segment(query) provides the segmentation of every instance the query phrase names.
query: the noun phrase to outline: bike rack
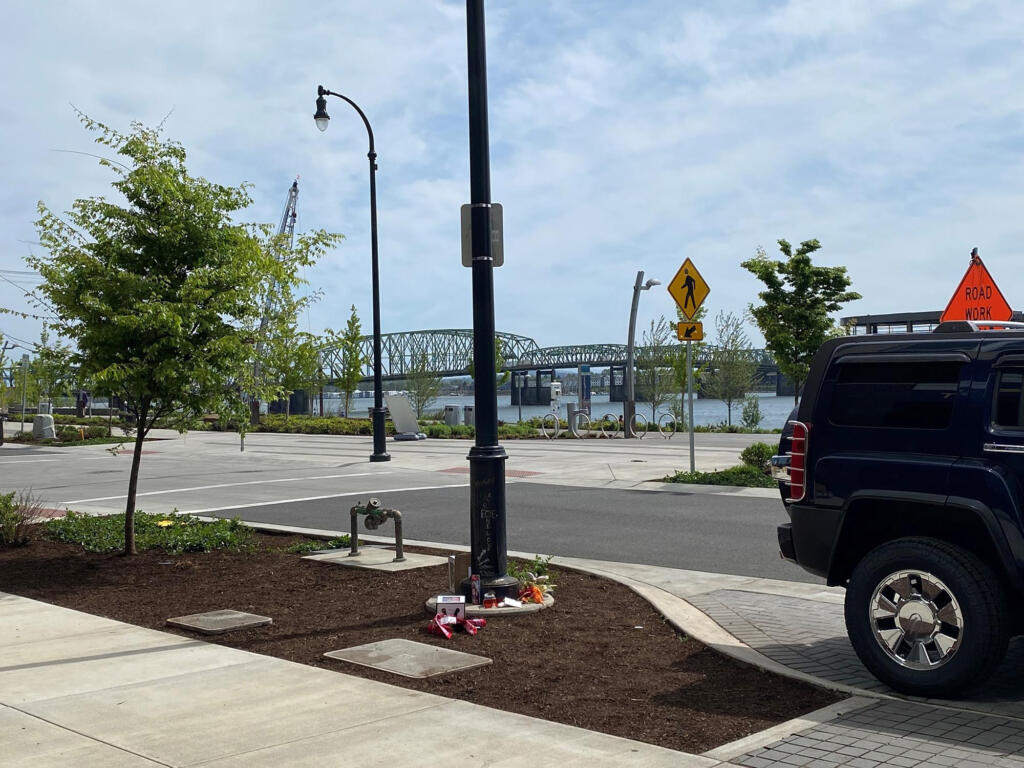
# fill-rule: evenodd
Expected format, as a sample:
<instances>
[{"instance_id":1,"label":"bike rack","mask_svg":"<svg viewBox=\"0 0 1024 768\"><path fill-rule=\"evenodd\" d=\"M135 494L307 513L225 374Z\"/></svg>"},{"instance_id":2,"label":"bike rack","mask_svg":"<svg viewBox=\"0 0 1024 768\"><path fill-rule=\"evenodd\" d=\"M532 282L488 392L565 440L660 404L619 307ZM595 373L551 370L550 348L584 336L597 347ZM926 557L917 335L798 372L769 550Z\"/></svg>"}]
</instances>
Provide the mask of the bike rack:
<instances>
[{"instance_id":1,"label":"bike rack","mask_svg":"<svg viewBox=\"0 0 1024 768\"><path fill-rule=\"evenodd\" d=\"M575 438L588 438L591 432L591 421L588 415L584 412L580 411L575 414L576 418L574 422L570 424L570 429ZM580 422L585 419L586 423L585 431L580 430Z\"/></svg>"},{"instance_id":2,"label":"bike rack","mask_svg":"<svg viewBox=\"0 0 1024 768\"><path fill-rule=\"evenodd\" d=\"M546 413L541 420L541 430L543 435L548 439L553 439L558 437L560 425L558 416L553 413ZM548 421L549 419L553 421L553 431L549 435L547 428Z\"/></svg>"},{"instance_id":3,"label":"bike rack","mask_svg":"<svg viewBox=\"0 0 1024 768\"><path fill-rule=\"evenodd\" d=\"M657 424L658 432L666 439L672 439L678 430L679 417L673 413L667 413L658 418ZM663 424L666 418L672 417L672 430L668 432L663 428Z\"/></svg>"},{"instance_id":4,"label":"bike rack","mask_svg":"<svg viewBox=\"0 0 1024 768\"><path fill-rule=\"evenodd\" d=\"M614 414L606 413L599 422L599 427L602 437L610 439L614 439L617 435L619 431L617 426L618 422L618 418ZM615 429L610 435L605 429L605 425L609 422L616 425Z\"/></svg>"},{"instance_id":5,"label":"bike rack","mask_svg":"<svg viewBox=\"0 0 1024 768\"><path fill-rule=\"evenodd\" d=\"M632 419L633 431L637 439L643 439L647 434L649 430L649 421L642 415L638 413L634 413ZM637 419L641 419L643 422L643 428L642 432L637 429Z\"/></svg>"}]
</instances>

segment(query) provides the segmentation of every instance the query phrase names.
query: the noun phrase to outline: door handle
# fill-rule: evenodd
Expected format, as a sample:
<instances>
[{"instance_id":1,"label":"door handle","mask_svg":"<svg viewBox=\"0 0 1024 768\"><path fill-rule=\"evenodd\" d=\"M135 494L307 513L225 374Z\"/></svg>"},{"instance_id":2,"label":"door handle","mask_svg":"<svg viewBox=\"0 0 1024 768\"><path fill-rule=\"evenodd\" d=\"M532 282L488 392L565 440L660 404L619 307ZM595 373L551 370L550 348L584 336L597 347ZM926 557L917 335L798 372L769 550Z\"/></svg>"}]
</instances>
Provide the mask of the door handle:
<instances>
[{"instance_id":1,"label":"door handle","mask_svg":"<svg viewBox=\"0 0 1024 768\"><path fill-rule=\"evenodd\" d=\"M1024 454L1024 445L989 443L984 443L983 448L984 452L1015 453Z\"/></svg>"}]
</instances>

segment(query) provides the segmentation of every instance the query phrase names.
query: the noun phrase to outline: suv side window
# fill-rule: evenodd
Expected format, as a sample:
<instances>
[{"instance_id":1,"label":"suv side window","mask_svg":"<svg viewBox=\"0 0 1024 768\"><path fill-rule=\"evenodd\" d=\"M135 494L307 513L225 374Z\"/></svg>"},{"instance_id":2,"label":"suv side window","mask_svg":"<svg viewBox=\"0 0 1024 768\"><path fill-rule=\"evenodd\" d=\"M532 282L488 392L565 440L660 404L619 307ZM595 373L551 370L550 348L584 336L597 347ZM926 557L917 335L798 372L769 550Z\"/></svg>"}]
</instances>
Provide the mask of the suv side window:
<instances>
[{"instance_id":1,"label":"suv side window","mask_svg":"<svg viewBox=\"0 0 1024 768\"><path fill-rule=\"evenodd\" d=\"M829 421L836 426L887 428L944 429L950 425L961 369L963 363L946 361L915 362L864 362L847 360L839 363Z\"/></svg>"},{"instance_id":2,"label":"suv side window","mask_svg":"<svg viewBox=\"0 0 1024 768\"><path fill-rule=\"evenodd\" d=\"M1018 370L1001 370L997 378L993 405L992 422L993 426L1008 429L1024 429L1024 397L1021 392L1024 388L1024 371Z\"/></svg>"}]
</instances>

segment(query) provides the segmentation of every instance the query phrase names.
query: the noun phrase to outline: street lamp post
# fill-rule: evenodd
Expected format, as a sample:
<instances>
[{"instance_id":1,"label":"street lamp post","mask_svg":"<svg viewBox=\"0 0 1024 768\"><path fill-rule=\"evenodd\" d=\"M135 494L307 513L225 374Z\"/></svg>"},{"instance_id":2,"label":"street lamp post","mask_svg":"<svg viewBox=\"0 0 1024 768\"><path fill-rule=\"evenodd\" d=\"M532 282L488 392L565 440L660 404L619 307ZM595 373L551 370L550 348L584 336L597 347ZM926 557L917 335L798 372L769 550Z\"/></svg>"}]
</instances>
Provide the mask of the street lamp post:
<instances>
[{"instance_id":1,"label":"street lamp post","mask_svg":"<svg viewBox=\"0 0 1024 768\"><path fill-rule=\"evenodd\" d=\"M374 404L372 411L373 451L370 457L370 462L382 462L391 460L386 448L385 424L382 389L381 343L378 254L377 218L375 173L377 168L372 128L365 114L355 102L343 95L318 86L318 95L314 117L317 127L324 132L328 126L330 118L326 110L326 95L333 95L345 101L355 109L363 121L367 131L369 142L368 156L369 160L372 270Z\"/></svg>"},{"instance_id":2,"label":"street lamp post","mask_svg":"<svg viewBox=\"0 0 1024 768\"><path fill-rule=\"evenodd\" d=\"M640 292L660 284L658 280L652 278L643 283L644 271L640 270L637 274L633 291L627 344L626 379L626 396L624 404L623 423L624 437L631 438L636 437L633 425L635 414L634 349L635 341L635 328Z\"/></svg>"},{"instance_id":3,"label":"street lamp post","mask_svg":"<svg viewBox=\"0 0 1024 768\"><path fill-rule=\"evenodd\" d=\"M475 442L468 455L470 466L470 517L472 557L472 574L479 575L481 590L493 592L497 599L518 596L518 580L507 574L505 462L508 456L498 441L498 433L492 240L484 8L484 0L466 0L471 213L473 336L476 429ZM467 579L460 584L464 594L471 595L471 581Z\"/></svg>"}]
</instances>

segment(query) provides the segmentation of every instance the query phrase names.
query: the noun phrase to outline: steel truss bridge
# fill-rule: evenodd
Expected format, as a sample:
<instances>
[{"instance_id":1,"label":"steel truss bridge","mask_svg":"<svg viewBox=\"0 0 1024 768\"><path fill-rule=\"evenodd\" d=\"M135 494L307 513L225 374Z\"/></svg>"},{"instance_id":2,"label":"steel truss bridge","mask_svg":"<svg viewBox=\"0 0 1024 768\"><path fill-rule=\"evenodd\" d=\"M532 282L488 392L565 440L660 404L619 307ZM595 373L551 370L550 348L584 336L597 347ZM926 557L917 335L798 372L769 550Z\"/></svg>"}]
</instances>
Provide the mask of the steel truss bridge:
<instances>
[{"instance_id":1,"label":"steel truss bridge","mask_svg":"<svg viewBox=\"0 0 1024 768\"><path fill-rule=\"evenodd\" d=\"M473 329L444 329L413 331L381 335L381 357L382 379L392 381L405 379L414 360L425 359L430 372L437 376L467 376L467 368L472 355ZM501 353L505 363L502 370L515 371L575 368L582 364L597 366L624 366L626 362L626 344L588 344L548 347L541 347L531 338L509 333L497 332L495 337L500 341ZM322 368L332 382L337 379L344 367L343 351L337 347L324 347L319 350ZM363 361L363 381L372 381L373 336L363 336L360 341L360 350ZM776 363L766 350L754 350L760 377L777 372ZM698 365L706 362L713 350L712 345L704 344L701 355L695 361ZM634 351L635 359L643 359L643 348L637 346Z\"/></svg>"}]
</instances>

